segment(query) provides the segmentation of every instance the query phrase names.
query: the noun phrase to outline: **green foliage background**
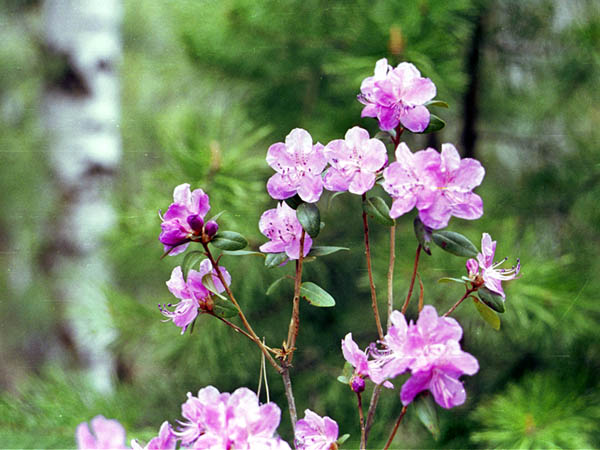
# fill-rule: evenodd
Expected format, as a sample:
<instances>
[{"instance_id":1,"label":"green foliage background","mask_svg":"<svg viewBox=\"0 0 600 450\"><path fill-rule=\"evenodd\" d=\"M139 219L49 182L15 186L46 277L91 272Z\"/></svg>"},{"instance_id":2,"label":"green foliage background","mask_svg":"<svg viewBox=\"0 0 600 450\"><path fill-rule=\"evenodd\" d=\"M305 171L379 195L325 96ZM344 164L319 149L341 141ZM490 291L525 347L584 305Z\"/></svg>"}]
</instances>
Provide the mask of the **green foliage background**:
<instances>
[{"instance_id":1,"label":"green foliage background","mask_svg":"<svg viewBox=\"0 0 600 450\"><path fill-rule=\"evenodd\" d=\"M264 186L271 172L264 160L267 148L295 127L307 128L315 140L326 143L356 124L376 132L376 122L360 118L361 106L355 99L362 79L370 75L378 58L415 63L438 86L438 97L449 102L451 109L438 111L448 125L433 141L421 136L406 136L413 151L438 142L459 142L464 123L463 101L470 78L466 62L477 20L483 19L476 156L486 167L486 178L478 190L486 207L484 218L474 223L453 219L448 227L478 242L484 230L498 240L498 257L522 258L523 278L507 285L507 309L499 333L486 326L468 303L455 314L465 329L464 347L480 360L480 373L466 379L467 404L451 411L440 411L441 436L434 441L410 409L393 448L590 448L599 446L600 399L597 373L600 368L598 279L600 242L600 181L599 149L600 9L596 1L502 0L397 1L245 0L158 2L125 2L122 123L124 156L113 200L120 222L105 244L114 268L115 284L105 287L111 298L111 312L120 333L112 348L121 365L114 395L100 396L87 389L77 366L47 350L62 318L48 297L45 275L35 269L53 218L54 194L44 188L51 176L42 157L45 137L39 124L45 62L37 43L42 19L38 2L5 2L0 8L0 186L3 215L0 219L0 287L3 294L0 334L2 393L0 397L0 443L6 448L72 448L75 425L100 413L122 421L130 438L150 439L164 419L176 423L185 395L211 383L223 392L258 384L260 352L218 322L201 316L193 333L182 336L172 324L163 323L155 305L171 299L164 283L181 256L160 260L158 209L168 207L173 187L186 181L209 192L213 213L224 210L220 227L244 233L253 249L265 241L256 226L261 213L274 205ZM352 251L321 258L306 266L305 278L325 287L338 301L334 309L318 309L302 304L301 329L292 377L299 410L308 408L339 421L341 433L352 433L347 448L359 446L355 401L347 387L335 381L343 365L339 341L350 330L361 347L376 339L361 241L360 200L347 194L320 202L325 227L317 243L350 247ZM291 308L292 284L282 283L272 295L264 294L269 284L293 268L264 269L260 257L222 258L233 278L233 287L255 329L276 347L285 337ZM464 275L464 260L435 250L432 257L423 256L420 271L425 287L425 301L444 311L462 295L460 287L436 284L438 277ZM406 293L415 247L411 214L398 220L397 262L394 290L398 304ZM370 442L373 448L381 448L401 408L397 393L383 396ZM388 252L387 229L372 224L375 281L383 300ZM269 371L271 398L283 409L281 435L291 441L285 398L279 376Z\"/></svg>"}]
</instances>

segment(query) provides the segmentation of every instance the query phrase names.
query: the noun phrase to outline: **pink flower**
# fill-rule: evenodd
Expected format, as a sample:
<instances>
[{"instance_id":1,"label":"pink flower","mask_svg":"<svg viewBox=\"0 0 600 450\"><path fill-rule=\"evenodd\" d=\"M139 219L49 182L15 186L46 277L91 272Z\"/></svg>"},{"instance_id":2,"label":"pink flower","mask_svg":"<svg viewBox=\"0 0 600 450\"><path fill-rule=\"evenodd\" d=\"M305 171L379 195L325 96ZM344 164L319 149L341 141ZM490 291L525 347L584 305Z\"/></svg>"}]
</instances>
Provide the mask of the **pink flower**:
<instances>
[{"instance_id":1,"label":"pink flower","mask_svg":"<svg viewBox=\"0 0 600 450\"><path fill-rule=\"evenodd\" d=\"M133 450L176 450L177 436L173 432L171 425L166 421L160 426L159 435L150 440L147 445L143 447L134 439L131 443Z\"/></svg>"},{"instance_id":2,"label":"pink flower","mask_svg":"<svg viewBox=\"0 0 600 450\"><path fill-rule=\"evenodd\" d=\"M264 212L261 217L259 223L259 228L262 234L271 240L260 246L260 252L273 253L285 252L290 259L298 259L300 252L300 240L302 231L302 227L296 216L296 212L284 202L280 202L276 209L271 209ZM303 257L308 254L312 245L312 239L306 232L303 247Z\"/></svg>"},{"instance_id":3,"label":"pink flower","mask_svg":"<svg viewBox=\"0 0 600 450\"><path fill-rule=\"evenodd\" d=\"M196 398L188 392L188 399L182 406L182 414L186 420L179 423L183 426L175 434L182 440L182 444L197 449L219 449L260 450L264 449L281 450L290 450L289 445L276 436L275 432L280 422L281 411L275 403L260 404L255 393L246 388L239 388L231 394L227 393L221 393L215 388L210 386L200 390Z\"/></svg>"},{"instance_id":4,"label":"pink flower","mask_svg":"<svg viewBox=\"0 0 600 450\"><path fill-rule=\"evenodd\" d=\"M166 212L162 217L161 230L159 237L159 241L163 243L165 252L169 252L169 255L176 255L182 253L188 246L191 237L201 234L204 223L204 218L210 208L209 198L202 189L197 189L191 192L189 184L185 183L178 186L174 189L173 197L174 201L169 207Z\"/></svg>"},{"instance_id":5,"label":"pink flower","mask_svg":"<svg viewBox=\"0 0 600 450\"><path fill-rule=\"evenodd\" d=\"M461 159L455 147L451 144L443 144L441 154L432 149L421 150L413 154L403 142L396 150L397 161L391 164L383 172L384 180L383 187L394 199L390 213L391 218L395 218L406 213L416 206L421 220L428 227L434 229L445 228L452 216L467 219L478 219L483 213L483 201L472 190L480 184L486 171L477 160L469 158Z\"/></svg>"},{"instance_id":6,"label":"pink flower","mask_svg":"<svg viewBox=\"0 0 600 450\"><path fill-rule=\"evenodd\" d=\"M505 299L505 294L502 287L502 281L506 281L518 278L520 270L520 262L517 258L517 265L509 269L499 269L498 267L505 262L507 258L495 263L493 262L496 246L496 241L491 241L491 236L487 233L483 233L482 237L481 246L482 252L477 254L477 260L473 259L469 259L466 264L469 275L473 280L480 274L486 287L490 290L500 295Z\"/></svg>"},{"instance_id":7,"label":"pink flower","mask_svg":"<svg viewBox=\"0 0 600 450\"><path fill-rule=\"evenodd\" d=\"M327 163L323 150L323 145L319 143L313 145L311 135L304 129L296 128L287 135L285 143L279 142L269 146L266 161L277 173L268 180L267 189L270 196L275 199L282 200L298 194L303 201L313 203L319 200L323 189L323 181L321 174Z\"/></svg>"},{"instance_id":8,"label":"pink flower","mask_svg":"<svg viewBox=\"0 0 600 450\"><path fill-rule=\"evenodd\" d=\"M466 395L462 382L458 379L462 374L473 375L479 370L478 361L471 355L461 350L459 341L462 336L462 329L455 319L438 316L434 306L426 305L421 312L415 325L411 322L408 330L409 344L409 351L413 359L410 364L411 376L402 387L401 394L401 399L404 405L409 404L420 391L429 390L438 404L447 409L464 403Z\"/></svg>"},{"instance_id":9,"label":"pink flower","mask_svg":"<svg viewBox=\"0 0 600 450\"><path fill-rule=\"evenodd\" d=\"M170 280L166 282L168 288L175 297L182 300L174 306L175 308L172 312L166 308L173 304L159 305L162 314L169 319L173 320L175 325L182 328L181 335L185 332L187 328L196 318L198 314L198 309L203 310L207 308L207 302L211 296L210 291L203 285L202 280L204 276L212 271L212 278L215 288L219 293L224 291L225 289L211 263L207 258L200 263L199 271L190 270L187 277L187 282L184 280L182 270L180 266L175 267L172 272ZM230 285L231 278L225 267L219 266L220 271L227 284Z\"/></svg>"},{"instance_id":10,"label":"pink flower","mask_svg":"<svg viewBox=\"0 0 600 450\"><path fill-rule=\"evenodd\" d=\"M339 431L337 423L327 416L321 417L309 409L305 409L305 418L297 421L295 431L295 436L296 448L299 450L333 450L338 448L336 443Z\"/></svg>"},{"instance_id":11,"label":"pink flower","mask_svg":"<svg viewBox=\"0 0 600 450\"><path fill-rule=\"evenodd\" d=\"M430 122L430 114L424 104L436 96L436 87L430 79L421 77L419 71L413 64L405 62L398 65L395 69L388 65L387 59L383 58L376 63L374 76L366 78L361 85L361 93L357 99L366 106L362 109L361 117L377 117L381 130L391 130L396 128L399 124L413 132L423 132Z\"/></svg>"},{"instance_id":12,"label":"pink flower","mask_svg":"<svg viewBox=\"0 0 600 450\"><path fill-rule=\"evenodd\" d=\"M324 178L324 185L327 190L334 191L346 191L360 195L370 190L375 183L376 173L387 163L387 153L384 143L377 139L370 139L368 132L360 127L354 127L346 132L345 140L337 139L327 144L324 150L327 160L331 165Z\"/></svg>"},{"instance_id":13,"label":"pink flower","mask_svg":"<svg viewBox=\"0 0 600 450\"><path fill-rule=\"evenodd\" d=\"M92 433L87 423L83 422L77 426L76 433L77 449L125 449L129 448L125 444L126 432L122 425L117 421L113 419L106 419L103 415L98 415L91 420Z\"/></svg>"}]
</instances>

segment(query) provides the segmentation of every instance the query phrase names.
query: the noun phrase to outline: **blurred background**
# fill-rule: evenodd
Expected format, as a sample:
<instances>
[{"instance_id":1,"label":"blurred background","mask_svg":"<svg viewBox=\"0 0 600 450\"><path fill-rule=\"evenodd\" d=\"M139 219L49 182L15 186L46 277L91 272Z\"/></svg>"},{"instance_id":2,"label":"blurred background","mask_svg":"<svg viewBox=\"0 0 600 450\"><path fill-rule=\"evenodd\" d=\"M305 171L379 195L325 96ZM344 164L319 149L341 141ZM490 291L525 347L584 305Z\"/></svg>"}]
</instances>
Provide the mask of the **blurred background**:
<instances>
[{"instance_id":1,"label":"blurred background","mask_svg":"<svg viewBox=\"0 0 600 450\"><path fill-rule=\"evenodd\" d=\"M594 0L355 0L180 0L175 2L118 0L3 0L0 4L0 246L0 445L5 448L73 448L75 425L98 414L121 421L132 438L149 439L165 419L175 424L187 394L210 384L229 392L243 385L256 390L260 365L259 350L213 318L200 316L193 331L182 336L172 323L162 323L157 304L173 301L164 283L183 256L161 259L158 210L168 208L174 186L186 182L209 193L213 214L225 210L220 227L244 233L254 250L265 241L257 226L261 212L275 206L264 186L272 172L264 160L269 144L283 140L293 127L305 128L322 144L341 137L354 124L377 132L376 120L360 118L359 86L383 56L393 65L410 60L438 86L438 97L451 107L434 111L448 123L439 134L405 136L412 150L453 142L462 154L481 160L487 175L477 191L484 200L485 216L474 223L453 218L448 229L462 233L478 244L484 231L498 241L496 257L522 258L522 279L506 284L507 299L500 332L490 328L467 302L455 314L466 331L462 346L480 360L480 372L465 379L467 403L450 411L440 410L440 434L435 441L410 408L393 448L586 448L600 447L599 333L600 169L600 3ZM349 330L362 348L376 338L363 253L360 198L346 194L319 202L325 227L316 243L352 248L305 265L305 278L325 287L337 300L336 308L314 308L302 303L300 332L292 375L299 413L308 408L339 421L341 433L352 434L346 448L357 448L359 436L354 395L336 379L344 365L339 342ZM256 331L275 347L286 337L293 285L283 282L268 296L267 286L294 268L264 269L261 258L249 256L222 258L233 278L232 286ZM463 276L465 260L434 249L431 257L423 254L419 271L425 286L425 301L443 312L464 293L459 285L438 285L437 278ZM412 230L413 213L398 219L394 290L397 304L406 296L416 245ZM383 394L369 445L381 449L401 409L397 392ZM384 311L389 230L372 223L375 280ZM270 394L283 411L280 434L291 443L291 429L280 377L268 367ZM407 316L416 318L416 304L412 304Z\"/></svg>"}]
</instances>

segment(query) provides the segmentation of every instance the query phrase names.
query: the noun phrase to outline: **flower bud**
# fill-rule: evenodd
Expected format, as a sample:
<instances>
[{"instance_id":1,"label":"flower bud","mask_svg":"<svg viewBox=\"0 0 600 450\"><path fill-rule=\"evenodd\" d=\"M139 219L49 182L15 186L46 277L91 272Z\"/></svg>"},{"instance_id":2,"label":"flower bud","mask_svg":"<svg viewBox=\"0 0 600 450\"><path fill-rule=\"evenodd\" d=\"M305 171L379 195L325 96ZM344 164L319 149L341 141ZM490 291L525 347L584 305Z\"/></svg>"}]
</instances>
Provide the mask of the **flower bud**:
<instances>
[{"instance_id":1,"label":"flower bud","mask_svg":"<svg viewBox=\"0 0 600 450\"><path fill-rule=\"evenodd\" d=\"M204 224L203 218L198 214L192 214L194 215L189 215L187 218L187 222L194 232L199 233L201 233L203 228Z\"/></svg>"},{"instance_id":2,"label":"flower bud","mask_svg":"<svg viewBox=\"0 0 600 450\"><path fill-rule=\"evenodd\" d=\"M359 393L363 392L365 389L365 383L364 379L359 376L355 375L356 376L353 376L350 382L350 384L351 388L354 392Z\"/></svg>"},{"instance_id":3,"label":"flower bud","mask_svg":"<svg viewBox=\"0 0 600 450\"><path fill-rule=\"evenodd\" d=\"M217 232L219 227L216 221L212 220L209 220L204 226L204 232L210 237L214 236Z\"/></svg>"}]
</instances>

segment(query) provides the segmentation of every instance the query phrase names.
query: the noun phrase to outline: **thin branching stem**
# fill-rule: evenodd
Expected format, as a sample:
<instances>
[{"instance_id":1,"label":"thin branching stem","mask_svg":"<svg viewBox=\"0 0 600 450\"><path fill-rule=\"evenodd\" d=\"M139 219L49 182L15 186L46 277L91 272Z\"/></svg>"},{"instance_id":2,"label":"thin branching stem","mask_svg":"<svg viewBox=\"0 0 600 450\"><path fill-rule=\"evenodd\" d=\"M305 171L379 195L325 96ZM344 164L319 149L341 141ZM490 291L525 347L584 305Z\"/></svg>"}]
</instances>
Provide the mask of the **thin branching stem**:
<instances>
[{"instance_id":1,"label":"thin branching stem","mask_svg":"<svg viewBox=\"0 0 600 450\"><path fill-rule=\"evenodd\" d=\"M367 419L365 427L365 444L368 440L369 432L373 424L375 413L377 406L382 387L382 385L376 385L372 393L369 407L367 415Z\"/></svg>"},{"instance_id":2,"label":"thin branching stem","mask_svg":"<svg viewBox=\"0 0 600 450\"><path fill-rule=\"evenodd\" d=\"M365 250L367 267L372 301L372 307L378 333L380 339L383 340L384 336L379 313L378 309L375 285L374 285L371 261L371 257L369 241L369 232L367 215L363 208L362 219L363 217L364 234ZM364 193L362 196L363 204L366 200L366 196Z\"/></svg>"},{"instance_id":3,"label":"thin branching stem","mask_svg":"<svg viewBox=\"0 0 600 450\"><path fill-rule=\"evenodd\" d=\"M292 362L294 349L299 330L300 317L299 312L300 296L300 292L302 277L304 244L305 238L305 230L302 229L299 246L299 257L296 263L296 269L294 287L294 291L292 315L290 322L286 346L287 346L287 362L290 366Z\"/></svg>"},{"instance_id":4,"label":"thin branching stem","mask_svg":"<svg viewBox=\"0 0 600 450\"><path fill-rule=\"evenodd\" d=\"M396 229L394 224L394 226L390 227L390 249L389 264L387 278L388 307L387 312L387 327L390 328L390 317L393 311L393 280L395 260L395 233Z\"/></svg>"},{"instance_id":5,"label":"thin branching stem","mask_svg":"<svg viewBox=\"0 0 600 450\"><path fill-rule=\"evenodd\" d=\"M415 259L411 279L407 296L401 311L403 315L405 314L409 304L410 298L411 298L417 273L420 255L422 248L421 244L419 244L416 251Z\"/></svg>"},{"instance_id":6,"label":"thin branching stem","mask_svg":"<svg viewBox=\"0 0 600 450\"><path fill-rule=\"evenodd\" d=\"M357 404L359 416L360 423L361 437L360 446L360 450L362 450L366 449L366 444L365 425L364 414L362 404L362 400L361 393L358 392L356 393L357 397Z\"/></svg>"},{"instance_id":7,"label":"thin branching stem","mask_svg":"<svg viewBox=\"0 0 600 450\"><path fill-rule=\"evenodd\" d=\"M284 363L283 369L281 373L284 385L286 397L287 399L292 427L295 433L295 428L297 420L297 413L295 403L289 371L289 367Z\"/></svg>"},{"instance_id":8,"label":"thin branching stem","mask_svg":"<svg viewBox=\"0 0 600 450\"><path fill-rule=\"evenodd\" d=\"M403 407L399 416L392 431L386 444L383 450L388 450L394 438L400 424L406 412L407 408L407 406L403 406Z\"/></svg>"},{"instance_id":9,"label":"thin branching stem","mask_svg":"<svg viewBox=\"0 0 600 450\"><path fill-rule=\"evenodd\" d=\"M443 316L443 317L447 317L448 316L466 299L469 295L477 290L477 288L473 287L469 288L467 288L465 294L447 311Z\"/></svg>"}]
</instances>

